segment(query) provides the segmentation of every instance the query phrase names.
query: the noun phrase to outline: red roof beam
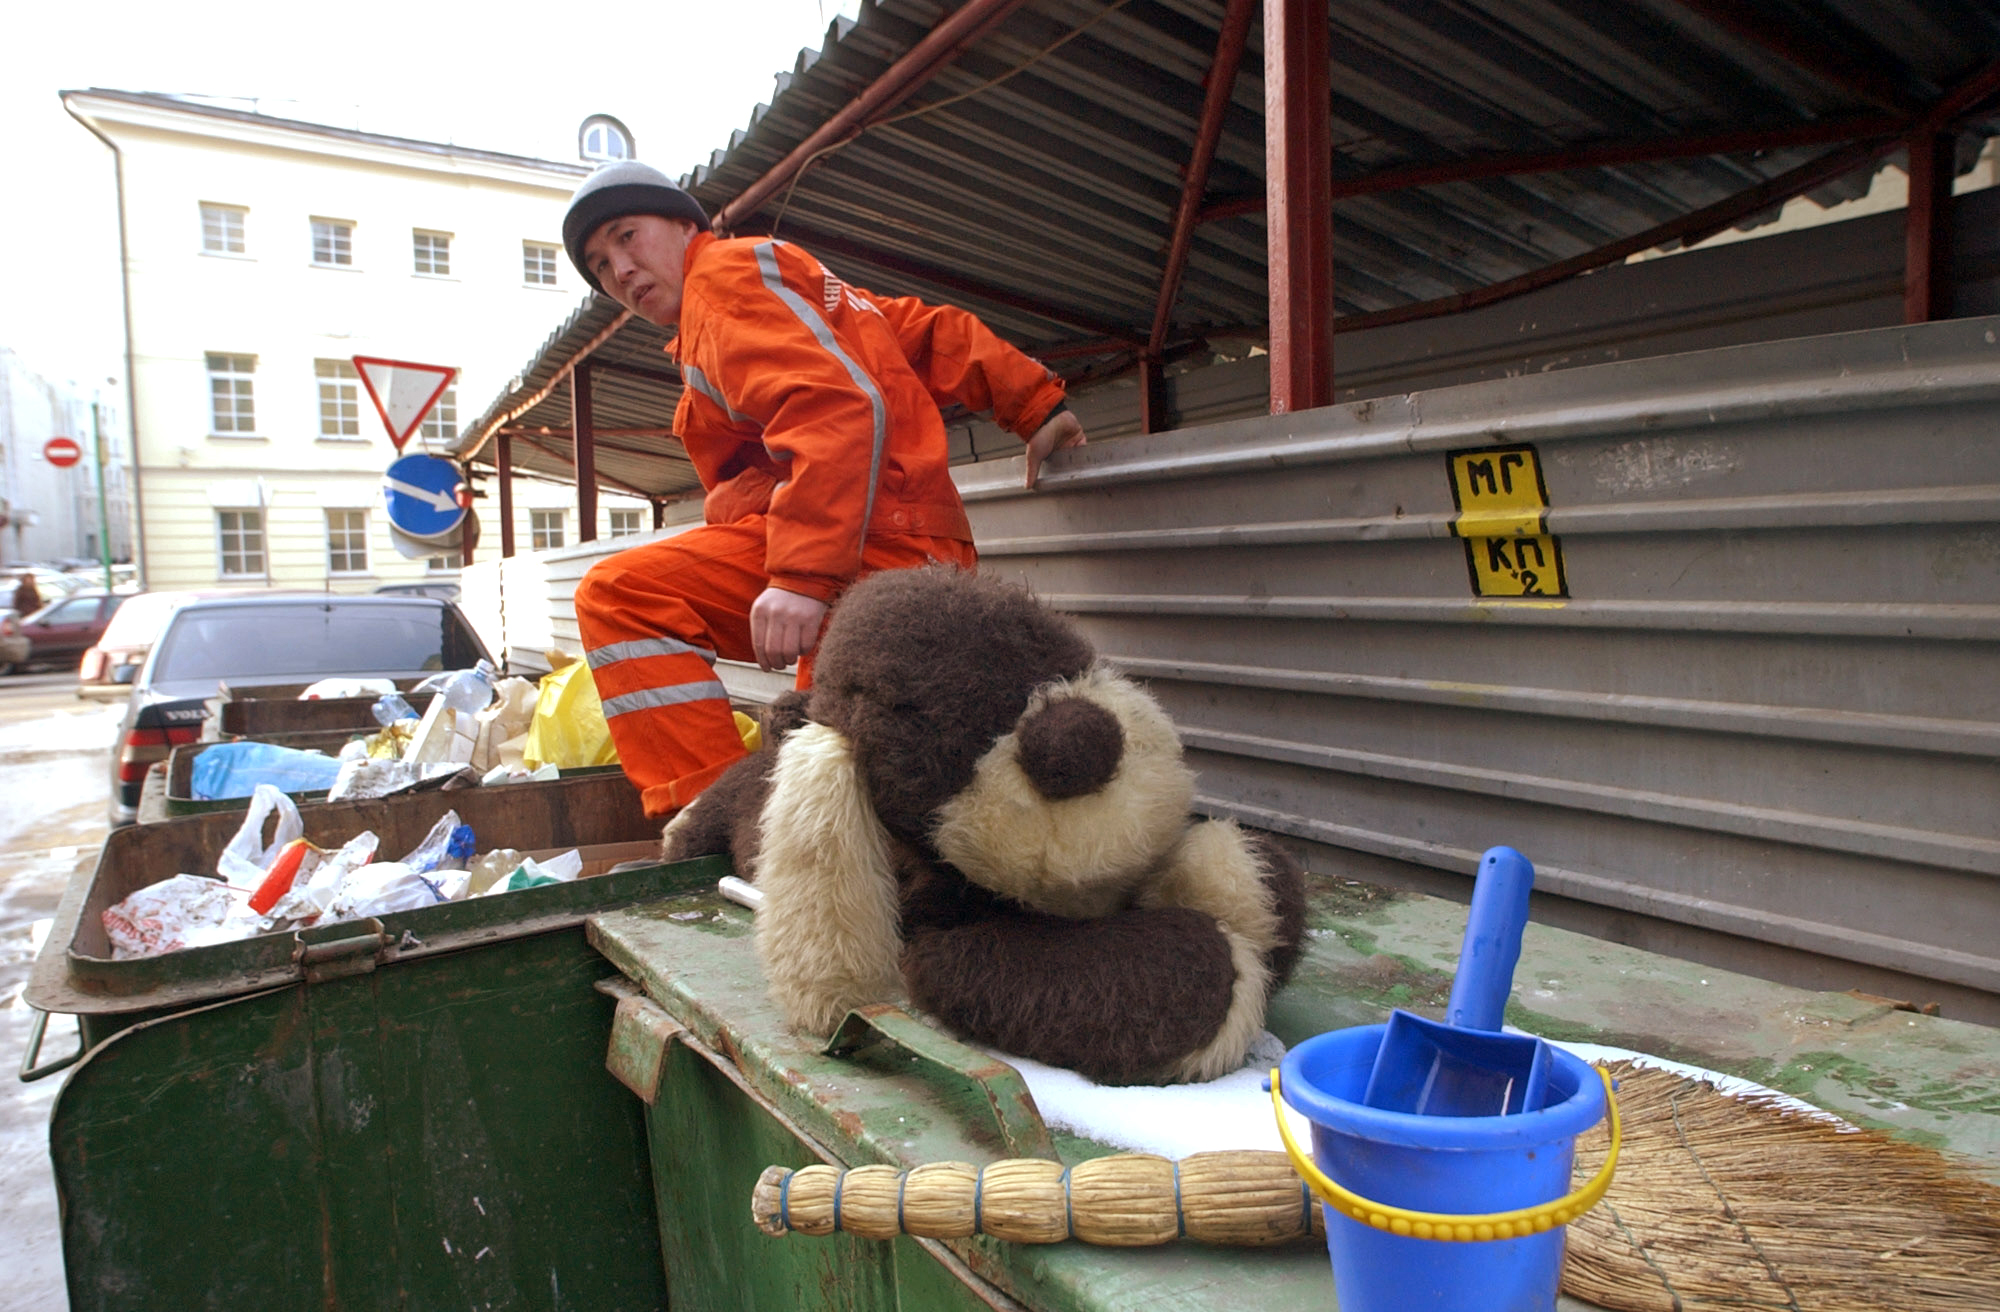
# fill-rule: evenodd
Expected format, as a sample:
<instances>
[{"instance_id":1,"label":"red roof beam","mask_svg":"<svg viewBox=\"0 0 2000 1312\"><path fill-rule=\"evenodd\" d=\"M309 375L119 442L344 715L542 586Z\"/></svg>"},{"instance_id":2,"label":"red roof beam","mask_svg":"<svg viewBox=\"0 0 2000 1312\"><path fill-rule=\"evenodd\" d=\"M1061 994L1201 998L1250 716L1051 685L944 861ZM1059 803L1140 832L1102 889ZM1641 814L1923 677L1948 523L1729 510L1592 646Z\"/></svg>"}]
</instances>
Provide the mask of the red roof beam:
<instances>
[{"instance_id":1,"label":"red roof beam","mask_svg":"<svg viewBox=\"0 0 2000 1312\"><path fill-rule=\"evenodd\" d=\"M1335 200L1400 190L1498 177L1772 150L1876 138L1908 130L1909 120L1900 116L1868 115L1771 128L1575 146L1553 151L1485 156L1432 164L1401 166L1332 182ZM1198 220L1203 223L1263 210L1265 198L1244 196L1217 203L1202 210Z\"/></svg>"},{"instance_id":2,"label":"red roof beam","mask_svg":"<svg viewBox=\"0 0 2000 1312\"><path fill-rule=\"evenodd\" d=\"M1257 0L1228 0L1211 66L1205 82L1204 104L1175 213L1147 348L1148 355L1157 356L1166 341L1171 312L1181 286L1210 171L1252 21L1258 10Z\"/></svg>"},{"instance_id":3,"label":"red roof beam","mask_svg":"<svg viewBox=\"0 0 2000 1312\"><path fill-rule=\"evenodd\" d=\"M823 151L850 139L915 93L958 57L965 47L993 29L1026 0L968 0L842 108L711 217L716 229L731 233Z\"/></svg>"},{"instance_id":4,"label":"red roof beam","mask_svg":"<svg viewBox=\"0 0 2000 1312\"><path fill-rule=\"evenodd\" d=\"M1482 307L1619 261L1672 240L1697 241L1745 218L1825 184L1893 150L1899 141L1890 138L1848 145L1722 201L1621 240L1507 280L1454 295L1336 320L1336 331L1347 332L1434 317Z\"/></svg>"}]
</instances>

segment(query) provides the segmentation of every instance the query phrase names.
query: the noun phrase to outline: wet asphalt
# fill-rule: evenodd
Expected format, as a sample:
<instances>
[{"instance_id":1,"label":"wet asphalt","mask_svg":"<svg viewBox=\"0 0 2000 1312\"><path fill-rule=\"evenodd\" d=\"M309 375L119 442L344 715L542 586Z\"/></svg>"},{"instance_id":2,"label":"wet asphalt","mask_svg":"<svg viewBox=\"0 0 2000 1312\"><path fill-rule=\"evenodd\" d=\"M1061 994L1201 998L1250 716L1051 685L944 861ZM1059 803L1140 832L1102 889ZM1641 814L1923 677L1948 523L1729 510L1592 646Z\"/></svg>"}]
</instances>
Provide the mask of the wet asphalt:
<instances>
[{"instance_id":1,"label":"wet asphalt","mask_svg":"<svg viewBox=\"0 0 2000 1312\"><path fill-rule=\"evenodd\" d=\"M72 670L0 677L0 1064L0 1252L8 1253L0 1283L0 1312L59 1312L68 1307L61 1255L58 1205L48 1150L48 1119L63 1080L60 1074L30 1084L17 1079L34 1015L20 996L39 942L68 881L80 867L87 869L105 835L109 784L107 758L123 708L77 700ZM73 1019L52 1018L42 1053L44 1060L74 1051L77 1036Z\"/></svg>"}]
</instances>

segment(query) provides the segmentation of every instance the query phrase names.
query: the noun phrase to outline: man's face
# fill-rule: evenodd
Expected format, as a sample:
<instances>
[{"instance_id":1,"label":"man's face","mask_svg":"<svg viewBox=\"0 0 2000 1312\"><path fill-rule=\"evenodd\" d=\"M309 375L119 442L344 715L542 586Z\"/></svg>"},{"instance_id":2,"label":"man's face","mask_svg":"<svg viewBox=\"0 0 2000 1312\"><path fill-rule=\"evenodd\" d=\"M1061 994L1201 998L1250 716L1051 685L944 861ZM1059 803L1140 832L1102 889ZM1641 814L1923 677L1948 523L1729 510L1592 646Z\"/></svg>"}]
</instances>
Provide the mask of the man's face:
<instances>
[{"instance_id":1,"label":"man's face","mask_svg":"<svg viewBox=\"0 0 2000 1312\"><path fill-rule=\"evenodd\" d=\"M641 317L660 326L676 327L681 302L685 254L696 227L689 222L654 215L640 214L611 219L598 226L585 241L583 249L586 266L607 294Z\"/></svg>"}]
</instances>

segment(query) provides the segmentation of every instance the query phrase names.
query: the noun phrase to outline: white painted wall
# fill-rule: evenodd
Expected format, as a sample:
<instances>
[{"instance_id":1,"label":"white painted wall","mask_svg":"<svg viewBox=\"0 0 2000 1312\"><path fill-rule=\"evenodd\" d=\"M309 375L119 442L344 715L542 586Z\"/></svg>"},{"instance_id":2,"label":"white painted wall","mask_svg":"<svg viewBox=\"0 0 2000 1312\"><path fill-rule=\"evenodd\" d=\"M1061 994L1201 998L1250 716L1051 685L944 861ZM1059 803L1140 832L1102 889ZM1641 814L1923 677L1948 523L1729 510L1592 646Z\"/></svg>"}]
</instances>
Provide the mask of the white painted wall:
<instances>
[{"instance_id":1,"label":"white painted wall","mask_svg":"<svg viewBox=\"0 0 2000 1312\"><path fill-rule=\"evenodd\" d=\"M264 512L267 569L244 583L367 591L385 582L455 575L395 552L383 512L379 478L396 453L363 392L358 437L341 441L321 435L316 361L367 355L455 366L460 419L498 391L587 292L563 258L553 288L524 281L523 240L560 245L560 216L584 168L326 130L201 108L77 92L68 103L119 146L124 179L143 570L154 588L222 583L215 510L252 507ZM206 355L211 352L254 356L255 433L214 433ZM365 572L330 573L326 511L366 510L369 558ZM200 212L203 202L244 209L245 249L241 255L204 252ZM528 544L533 509L567 507L565 542L578 536L571 493L521 483L516 496L518 541ZM312 260L311 222L318 217L352 226L352 266L323 267ZM414 272L413 232L449 234L451 267L444 277ZM499 555L496 506L484 501L481 558ZM608 532L610 509L646 508L639 500L603 497L599 533Z\"/></svg>"}]
</instances>

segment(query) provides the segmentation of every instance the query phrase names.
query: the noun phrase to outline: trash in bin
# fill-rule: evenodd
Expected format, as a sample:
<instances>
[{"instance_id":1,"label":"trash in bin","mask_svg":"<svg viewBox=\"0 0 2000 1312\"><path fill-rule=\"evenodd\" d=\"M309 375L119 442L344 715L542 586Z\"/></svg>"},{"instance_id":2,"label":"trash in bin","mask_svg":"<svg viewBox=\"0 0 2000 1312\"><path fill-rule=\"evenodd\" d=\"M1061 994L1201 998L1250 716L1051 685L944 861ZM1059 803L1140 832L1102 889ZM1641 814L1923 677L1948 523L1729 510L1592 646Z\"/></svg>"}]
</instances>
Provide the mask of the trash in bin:
<instances>
[{"instance_id":1,"label":"trash in bin","mask_svg":"<svg viewBox=\"0 0 2000 1312\"><path fill-rule=\"evenodd\" d=\"M345 699L365 696L394 694L396 690L393 680L385 678L357 677L335 677L320 680L309 685L298 694L298 700Z\"/></svg>"},{"instance_id":2,"label":"trash in bin","mask_svg":"<svg viewBox=\"0 0 2000 1312\"><path fill-rule=\"evenodd\" d=\"M250 797L259 784L272 784L285 794L324 791L331 787L341 768L341 759L319 752L254 741L240 741L212 745L194 759L191 786L192 796L199 801Z\"/></svg>"},{"instance_id":3,"label":"trash in bin","mask_svg":"<svg viewBox=\"0 0 2000 1312\"><path fill-rule=\"evenodd\" d=\"M122 960L246 938L257 932L263 918L248 907L249 891L203 876L181 874L142 889L103 912L103 925L113 947L113 960Z\"/></svg>"},{"instance_id":4,"label":"trash in bin","mask_svg":"<svg viewBox=\"0 0 2000 1312\"><path fill-rule=\"evenodd\" d=\"M492 885L484 895L502 894L550 884L572 881L580 875L582 867L581 852L572 850L541 862L524 857L512 873Z\"/></svg>"},{"instance_id":5,"label":"trash in bin","mask_svg":"<svg viewBox=\"0 0 2000 1312\"><path fill-rule=\"evenodd\" d=\"M373 861L380 842L373 830L357 834L331 852L301 838L298 813L290 798L263 784L244 822L216 864L219 879L183 873L143 888L101 914L117 960L414 910L481 895L512 892L578 879L585 868L581 850L572 849L537 859L507 847L479 857L475 832L453 809L443 813L420 843L398 861ZM274 811L279 816L276 839L266 846L261 839L266 821Z\"/></svg>"}]
</instances>

